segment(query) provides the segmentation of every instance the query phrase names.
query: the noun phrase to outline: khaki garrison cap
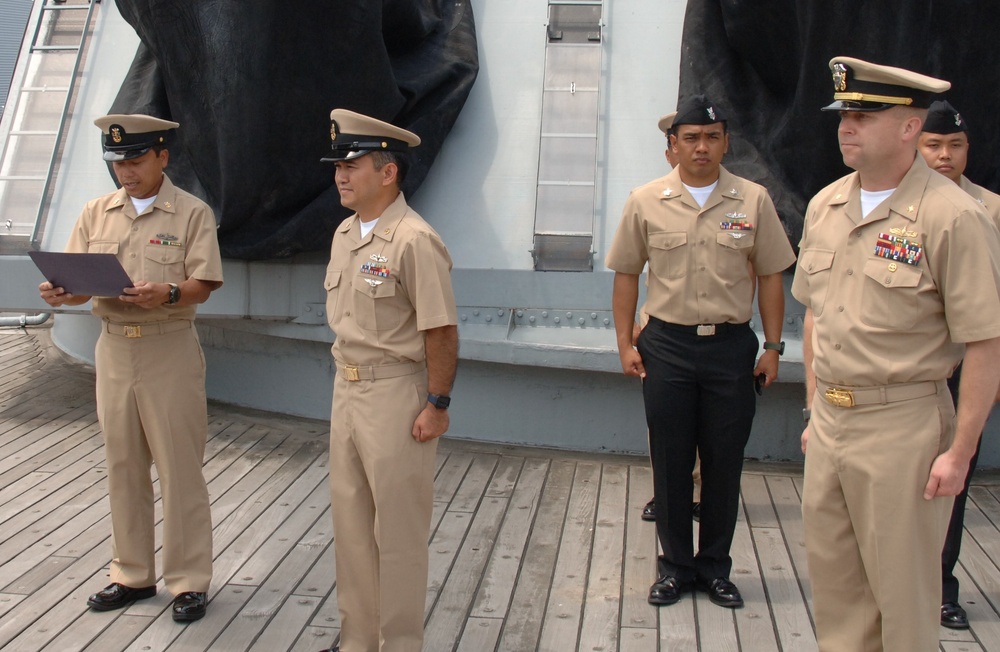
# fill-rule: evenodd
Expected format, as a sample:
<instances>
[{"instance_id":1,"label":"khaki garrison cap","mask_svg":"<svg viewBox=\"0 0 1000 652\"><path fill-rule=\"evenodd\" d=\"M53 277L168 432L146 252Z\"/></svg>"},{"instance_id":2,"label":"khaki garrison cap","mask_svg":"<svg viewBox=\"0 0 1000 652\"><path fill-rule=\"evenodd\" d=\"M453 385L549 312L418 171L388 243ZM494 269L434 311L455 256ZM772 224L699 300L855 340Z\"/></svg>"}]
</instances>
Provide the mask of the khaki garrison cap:
<instances>
[{"instance_id":1,"label":"khaki garrison cap","mask_svg":"<svg viewBox=\"0 0 1000 652\"><path fill-rule=\"evenodd\" d=\"M917 108L928 108L937 95L950 89L950 82L899 68L875 64L849 57L840 56L832 59L829 63L834 85L834 102L821 110L831 111L880 111L896 106L909 106Z\"/></svg>"},{"instance_id":2,"label":"khaki garrison cap","mask_svg":"<svg viewBox=\"0 0 1000 652\"><path fill-rule=\"evenodd\" d=\"M179 127L179 123L141 114L110 114L95 120L94 124L103 130L102 144L104 152L103 159L107 161L122 161L142 156L154 146L165 145L170 131Z\"/></svg>"},{"instance_id":3,"label":"khaki garrison cap","mask_svg":"<svg viewBox=\"0 0 1000 652\"><path fill-rule=\"evenodd\" d=\"M416 134L383 121L344 109L335 109L330 113L331 126L330 131L333 155L320 161L333 162L353 159L375 151L406 152L409 148L420 144L420 139Z\"/></svg>"},{"instance_id":4,"label":"khaki garrison cap","mask_svg":"<svg viewBox=\"0 0 1000 652\"><path fill-rule=\"evenodd\" d=\"M678 113L675 111L660 118L658 122L658 128L663 132L665 136L669 136L671 132L674 120Z\"/></svg>"}]
</instances>

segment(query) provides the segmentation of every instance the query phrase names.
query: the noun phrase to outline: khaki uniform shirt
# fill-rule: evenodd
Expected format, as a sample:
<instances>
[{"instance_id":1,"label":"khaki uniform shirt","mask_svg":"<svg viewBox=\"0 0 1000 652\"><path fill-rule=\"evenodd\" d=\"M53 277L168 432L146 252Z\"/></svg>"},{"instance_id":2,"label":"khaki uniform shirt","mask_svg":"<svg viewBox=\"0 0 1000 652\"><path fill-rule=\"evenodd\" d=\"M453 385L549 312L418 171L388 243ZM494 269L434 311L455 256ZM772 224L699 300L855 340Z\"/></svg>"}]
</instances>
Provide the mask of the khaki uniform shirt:
<instances>
[{"instance_id":1,"label":"khaki uniform shirt","mask_svg":"<svg viewBox=\"0 0 1000 652\"><path fill-rule=\"evenodd\" d=\"M805 218L798 265L793 284L793 296L813 311L813 370L817 378L832 384L860 387L945 379L965 355L963 343L1000 337L1000 242L981 206L947 178L931 170L918 155L895 192L862 222L859 174L851 174L826 187L811 200Z\"/></svg>"},{"instance_id":2,"label":"khaki uniform shirt","mask_svg":"<svg viewBox=\"0 0 1000 652\"><path fill-rule=\"evenodd\" d=\"M133 282L180 283L190 278L221 284L223 279L221 259L217 238L217 225L211 208L204 201L175 186L166 175L154 202L139 216L125 190L121 189L86 203L66 246L66 252L114 253ZM93 297L92 313L115 323L142 323L171 320L194 320L196 312L196 305L177 306L165 304L149 309L122 302L115 297Z\"/></svg>"},{"instance_id":3,"label":"khaki uniform shirt","mask_svg":"<svg viewBox=\"0 0 1000 652\"><path fill-rule=\"evenodd\" d=\"M643 311L664 321L686 325L748 322L752 316L753 284L748 274L747 261L751 261L756 274L760 277L780 272L795 263L795 257L766 188L730 173L721 165L719 183L701 209L684 187L678 170L633 190L626 202L621 220L605 261L607 268L626 274L640 274L648 260L647 299Z\"/></svg>"},{"instance_id":4,"label":"khaki uniform shirt","mask_svg":"<svg viewBox=\"0 0 1000 652\"><path fill-rule=\"evenodd\" d=\"M360 221L355 213L336 229L331 248L331 254L324 285L327 292L327 312L329 325L338 336L332 348L334 358L342 364L377 365L408 361L418 362L425 359L424 336L420 331L457 323L457 313L450 275L452 263L449 253L437 233L408 205L401 193L379 218L373 230L363 240L360 235Z\"/></svg>"},{"instance_id":5,"label":"khaki uniform shirt","mask_svg":"<svg viewBox=\"0 0 1000 652\"><path fill-rule=\"evenodd\" d=\"M1000 196L984 188L973 183L963 175L960 179L959 187L981 204L987 213L992 219L995 226L1000 230Z\"/></svg>"}]
</instances>

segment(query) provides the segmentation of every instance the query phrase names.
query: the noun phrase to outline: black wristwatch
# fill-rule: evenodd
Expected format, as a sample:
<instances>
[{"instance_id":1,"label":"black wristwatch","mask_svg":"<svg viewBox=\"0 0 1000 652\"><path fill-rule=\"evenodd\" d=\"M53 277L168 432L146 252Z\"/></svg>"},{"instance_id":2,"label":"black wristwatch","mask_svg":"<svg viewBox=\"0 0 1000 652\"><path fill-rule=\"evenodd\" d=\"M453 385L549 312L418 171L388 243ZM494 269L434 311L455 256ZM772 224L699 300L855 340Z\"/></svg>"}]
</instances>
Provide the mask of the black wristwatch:
<instances>
[{"instance_id":1,"label":"black wristwatch","mask_svg":"<svg viewBox=\"0 0 1000 652\"><path fill-rule=\"evenodd\" d=\"M166 303L169 305L177 304L181 298L181 293L180 289L178 285L174 283L169 283L170 288L169 293L168 299Z\"/></svg>"},{"instance_id":2,"label":"black wristwatch","mask_svg":"<svg viewBox=\"0 0 1000 652\"><path fill-rule=\"evenodd\" d=\"M451 397L446 395L438 395L429 393L426 400L433 406L438 409L447 410L451 402Z\"/></svg>"},{"instance_id":3,"label":"black wristwatch","mask_svg":"<svg viewBox=\"0 0 1000 652\"><path fill-rule=\"evenodd\" d=\"M783 355L785 348L785 342L783 341L777 343L765 341L763 345L763 350L776 350L779 355Z\"/></svg>"}]
</instances>

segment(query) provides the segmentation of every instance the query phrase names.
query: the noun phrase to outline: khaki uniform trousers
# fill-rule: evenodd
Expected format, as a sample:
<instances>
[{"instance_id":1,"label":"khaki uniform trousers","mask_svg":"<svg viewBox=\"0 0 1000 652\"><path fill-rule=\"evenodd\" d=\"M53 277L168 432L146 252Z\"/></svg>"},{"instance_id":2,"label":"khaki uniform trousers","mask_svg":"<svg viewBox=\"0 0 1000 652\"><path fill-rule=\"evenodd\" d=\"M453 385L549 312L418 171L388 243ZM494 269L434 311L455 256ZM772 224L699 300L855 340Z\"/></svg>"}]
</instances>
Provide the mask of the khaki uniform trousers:
<instances>
[{"instance_id":1,"label":"khaki uniform trousers","mask_svg":"<svg viewBox=\"0 0 1000 652\"><path fill-rule=\"evenodd\" d=\"M208 492L202 470L207 434L207 412L205 388L205 361L193 324L176 331L133 338L109 332L106 321L96 347L98 417L104 432L112 523L113 556L110 581L137 588L156 584L154 529L154 498L150 464L156 464L162 502L163 522L162 564L165 587L172 595L190 591L207 592L212 576L212 525Z\"/></svg>"},{"instance_id":2,"label":"khaki uniform trousers","mask_svg":"<svg viewBox=\"0 0 1000 652\"><path fill-rule=\"evenodd\" d=\"M338 372L334 385L330 448L330 487L334 525L338 604L341 617L340 652L421 652L428 570L428 541L433 505L433 488L437 441L418 443L411 435L414 420L426 404L427 386L425 370L407 376L349 382Z\"/></svg>"},{"instance_id":3,"label":"khaki uniform trousers","mask_svg":"<svg viewBox=\"0 0 1000 652\"><path fill-rule=\"evenodd\" d=\"M944 380L934 396L879 405L866 405L847 408L834 407L817 394L813 403L805 467L803 502L803 521L818 641L821 652L929 652L938 650L941 588L941 551L953 502L952 498L923 499L922 495L933 459L950 446L954 435L954 408Z\"/></svg>"}]
</instances>

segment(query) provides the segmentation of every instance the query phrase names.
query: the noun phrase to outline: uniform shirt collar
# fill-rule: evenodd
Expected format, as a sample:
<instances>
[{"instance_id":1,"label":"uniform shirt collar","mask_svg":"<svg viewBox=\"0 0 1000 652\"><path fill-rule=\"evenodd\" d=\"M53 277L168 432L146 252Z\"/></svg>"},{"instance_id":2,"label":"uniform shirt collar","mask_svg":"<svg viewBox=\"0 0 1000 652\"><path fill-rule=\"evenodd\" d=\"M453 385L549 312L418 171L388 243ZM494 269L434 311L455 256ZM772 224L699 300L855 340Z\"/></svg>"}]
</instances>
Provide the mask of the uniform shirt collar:
<instances>
[{"instance_id":1,"label":"uniform shirt collar","mask_svg":"<svg viewBox=\"0 0 1000 652\"><path fill-rule=\"evenodd\" d=\"M388 206L378 218L378 223L370 235L387 241L391 241L397 227L408 209L403 193L399 192L393 203ZM355 213L343 221L336 231L347 235L359 220L357 213ZM360 236L360 226L357 234Z\"/></svg>"},{"instance_id":2,"label":"uniform shirt collar","mask_svg":"<svg viewBox=\"0 0 1000 652\"><path fill-rule=\"evenodd\" d=\"M728 171L725 167L720 165L720 174L717 185L703 207L699 207L697 203L683 185L678 168L674 168L662 181L661 198L667 200L675 199L680 197L684 198L686 204L699 211L707 210L720 203L723 198L730 199L743 200L744 196L737 177Z\"/></svg>"},{"instance_id":3,"label":"uniform shirt collar","mask_svg":"<svg viewBox=\"0 0 1000 652\"><path fill-rule=\"evenodd\" d=\"M151 207L153 209L159 209L169 213L176 213L176 201L177 189L167 175L164 174L162 183L155 200ZM114 208L121 208L131 217L136 217L133 203L124 188L119 188L109 205L109 209Z\"/></svg>"}]
</instances>

